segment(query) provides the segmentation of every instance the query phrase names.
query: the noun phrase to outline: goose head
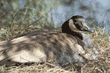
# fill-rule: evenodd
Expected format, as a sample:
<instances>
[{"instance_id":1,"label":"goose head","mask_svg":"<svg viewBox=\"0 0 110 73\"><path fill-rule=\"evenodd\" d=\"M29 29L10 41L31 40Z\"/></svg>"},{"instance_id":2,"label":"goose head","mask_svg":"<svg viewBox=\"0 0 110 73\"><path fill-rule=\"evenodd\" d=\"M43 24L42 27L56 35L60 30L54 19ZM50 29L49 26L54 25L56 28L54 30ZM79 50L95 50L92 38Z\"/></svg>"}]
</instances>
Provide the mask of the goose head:
<instances>
[{"instance_id":1,"label":"goose head","mask_svg":"<svg viewBox=\"0 0 110 73\"><path fill-rule=\"evenodd\" d=\"M85 21L85 20L82 16L76 15L77 16L73 16L68 20L63 23L61 27L62 28L62 32L65 33L70 34L79 38L82 40L83 40L83 34L82 36L81 31L85 31L89 32L94 33L94 30L93 30L89 27Z\"/></svg>"},{"instance_id":2,"label":"goose head","mask_svg":"<svg viewBox=\"0 0 110 73\"><path fill-rule=\"evenodd\" d=\"M89 32L94 33L94 30L93 30L89 27L85 21L85 19L81 16L77 15L72 17L71 17L69 21L69 26L71 30L75 31L76 30L81 31L85 31Z\"/></svg>"}]
</instances>

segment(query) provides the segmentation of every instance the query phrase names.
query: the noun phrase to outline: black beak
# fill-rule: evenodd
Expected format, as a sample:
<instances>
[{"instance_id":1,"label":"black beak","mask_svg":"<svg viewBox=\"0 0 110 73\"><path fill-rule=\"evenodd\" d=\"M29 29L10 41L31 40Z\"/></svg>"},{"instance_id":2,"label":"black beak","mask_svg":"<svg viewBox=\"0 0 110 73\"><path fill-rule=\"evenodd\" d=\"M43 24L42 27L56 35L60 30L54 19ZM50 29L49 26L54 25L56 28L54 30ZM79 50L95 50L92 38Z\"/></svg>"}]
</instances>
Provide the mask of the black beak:
<instances>
[{"instance_id":1,"label":"black beak","mask_svg":"<svg viewBox=\"0 0 110 73\"><path fill-rule=\"evenodd\" d=\"M86 25L87 26L83 26L83 30L89 32L94 33L96 31L90 28L90 27Z\"/></svg>"},{"instance_id":2,"label":"black beak","mask_svg":"<svg viewBox=\"0 0 110 73\"><path fill-rule=\"evenodd\" d=\"M88 29L88 32L94 33L95 31L96 30Z\"/></svg>"}]
</instances>

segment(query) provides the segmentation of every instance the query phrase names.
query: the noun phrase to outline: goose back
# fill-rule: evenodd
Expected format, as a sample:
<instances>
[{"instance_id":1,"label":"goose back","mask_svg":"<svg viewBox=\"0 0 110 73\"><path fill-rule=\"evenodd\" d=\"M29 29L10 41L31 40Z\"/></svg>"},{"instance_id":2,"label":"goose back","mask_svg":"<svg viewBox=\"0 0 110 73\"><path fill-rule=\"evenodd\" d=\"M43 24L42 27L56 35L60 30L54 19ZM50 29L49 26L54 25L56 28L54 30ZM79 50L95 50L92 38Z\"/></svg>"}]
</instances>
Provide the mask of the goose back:
<instances>
[{"instance_id":1,"label":"goose back","mask_svg":"<svg viewBox=\"0 0 110 73\"><path fill-rule=\"evenodd\" d=\"M10 60L10 61L23 63L30 62L35 62L40 63L38 62L52 61L56 61L56 63L61 63L65 64L65 62L84 62L84 59L77 54L84 54L84 50L83 50L82 46L79 45L77 39L71 35L65 34L67 33L55 32L48 32L44 33L44 32L39 34L39 32L35 34L28 34L28 35L17 38L7 41L0 42L0 53L1 51L0 60L3 65L3 62L6 63L5 61Z\"/></svg>"}]
</instances>

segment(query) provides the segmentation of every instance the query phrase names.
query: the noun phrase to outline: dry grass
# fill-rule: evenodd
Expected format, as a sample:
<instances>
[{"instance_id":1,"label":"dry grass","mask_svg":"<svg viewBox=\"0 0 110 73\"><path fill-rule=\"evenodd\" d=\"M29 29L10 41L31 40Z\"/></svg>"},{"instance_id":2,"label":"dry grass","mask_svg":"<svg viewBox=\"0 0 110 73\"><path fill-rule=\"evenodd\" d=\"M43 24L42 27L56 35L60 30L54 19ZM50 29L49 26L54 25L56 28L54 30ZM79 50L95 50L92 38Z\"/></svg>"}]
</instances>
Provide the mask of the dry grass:
<instances>
[{"instance_id":1,"label":"dry grass","mask_svg":"<svg viewBox=\"0 0 110 73\"><path fill-rule=\"evenodd\" d=\"M109 40L109 35L107 34L108 33L103 30L105 29L102 29L98 27L99 28L95 28L95 33L91 34L88 34L92 39L95 45L99 47L108 48L109 46L110 41ZM93 27L93 29L94 29L94 28Z\"/></svg>"},{"instance_id":2,"label":"dry grass","mask_svg":"<svg viewBox=\"0 0 110 73\"><path fill-rule=\"evenodd\" d=\"M55 65L51 63L46 62L41 64L35 64L35 63L27 65L28 64L17 64L10 66L0 66L0 73L110 73L110 47L109 49L110 45L110 40L109 42L110 38L109 36L103 29L97 28L93 28L96 30L95 33L90 34L88 33L87 33L92 39L96 47L97 45L100 48L104 48L105 50L106 51L102 52L97 61L94 61L90 63L87 63L81 67L79 65L75 64L69 64L65 66L62 67L58 65Z\"/></svg>"},{"instance_id":3,"label":"dry grass","mask_svg":"<svg viewBox=\"0 0 110 73\"><path fill-rule=\"evenodd\" d=\"M100 54L97 61L94 61L90 63L88 63L81 68L81 73L110 73L110 40L109 42L110 38L108 34L106 34L108 33L103 30L105 29L97 28L92 28L96 30L95 33L94 33L91 34L87 33L92 39L94 43L94 45L100 48L103 48L105 51Z\"/></svg>"}]
</instances>

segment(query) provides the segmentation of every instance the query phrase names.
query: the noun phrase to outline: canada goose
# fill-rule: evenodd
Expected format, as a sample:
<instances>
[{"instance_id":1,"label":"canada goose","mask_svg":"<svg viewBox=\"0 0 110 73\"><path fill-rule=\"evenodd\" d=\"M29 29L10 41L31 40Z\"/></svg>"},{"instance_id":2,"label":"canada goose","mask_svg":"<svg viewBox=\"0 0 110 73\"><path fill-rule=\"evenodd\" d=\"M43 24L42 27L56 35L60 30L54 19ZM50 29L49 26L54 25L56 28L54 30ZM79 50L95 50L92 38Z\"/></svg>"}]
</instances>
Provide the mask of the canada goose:
<instances>
[{"instance_id":1,"label":"canada goose","mask_svg":"<svg viewBox=\"0 0 110 73\"><path fill-rule=\"evenodd\" d=\"M83 37L81 35L79 36L80 33L76 34L77 31L88 31L95 32L92 30L90 30L88 26L87 27L84 20L83 22L83 17L81 16L73 16L73 17L65 22L64 23L62 26L62 32L54 32L42 31L38 31L34 33L32 33L16 38L15 38L11 40L0 42L0 65L2 64L6 64L8 60L12 62L12 63L15 62L25 63L28 62L36 62L38 63L48 61L55 61L55 63L60 63L64 64L69 62L85 62L86 59L90 60L91 54L90 56L86 55L85 51L84 50L85 47L84 46ZM69 28L71 28L70 26L72 26L73 31ZM72 35L68 35L71 34L72 32ZM68 24L69 22L69 25ZM69 30L66 30L67 29ZM89 52L88 53L89 55Z\"/></svg>"},{"instance_id":2,"label":"canada goose","mask_svg":"<svg viewBox=\"0 0 110 73\"><path fill-rule=\"evenodd\" d=\"M89 43L92 43L92 39L91 41L90 38L86 35L81 33L80 31L85 31L94 33L94 30L93 30L89 27L87 25L84 18L82 16L76 15L77 16L73 16L69 19L63 23L61 29L62 27L62 32L65 33L70 34L77 38L78 39L83 41L78 42L84 49L84 45L86 49L88 47L92 45L87 43L91 42ZM79 43L82 42L82 44ZM87 40L86 41L86 39L87 39ZM88 42L88 41L89 41L89 42Z\"/></svg>"}]
</instances>

